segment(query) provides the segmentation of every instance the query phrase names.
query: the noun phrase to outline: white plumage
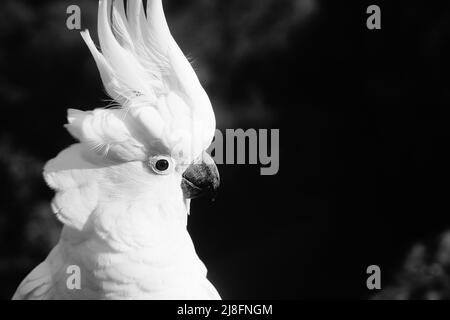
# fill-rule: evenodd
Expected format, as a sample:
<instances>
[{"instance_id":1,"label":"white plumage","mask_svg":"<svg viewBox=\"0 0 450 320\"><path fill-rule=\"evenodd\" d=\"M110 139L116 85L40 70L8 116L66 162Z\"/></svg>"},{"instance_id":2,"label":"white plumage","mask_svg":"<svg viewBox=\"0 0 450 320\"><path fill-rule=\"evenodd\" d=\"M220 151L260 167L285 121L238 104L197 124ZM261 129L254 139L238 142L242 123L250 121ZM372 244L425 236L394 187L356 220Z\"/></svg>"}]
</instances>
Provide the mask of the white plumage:
<instances>
[{"instance_id":1,"label":"white plumage","mask_svg":"<svg viewBox=\"0 0 450 320\"><path fill-rule=\"evenodd\" d=\"M81 33L94 58L106 90L114 102L114 107L89 111L69 110L67 129L80 142L63 151L46 165L44 175L47 184L57 192L51 206L64 227L59 242L46 259L25 278L14 295L14 299L220 299L219 295L206 277L206 269L198 257L186 228L190 201L181 187L186 169L204 154L214 135L215 119L211 104L194 71L171 35L165 19L161 0L149 0L146 15L141 1L129 0L126 10L123 0L101 0L99 4L98 23L100 52L96 47L87 30ZM69 289L67 285L67 268L74 265L81 270L81 289ZM165 159L161 168L154 168L155 159Z\"/></svg>"}]
</instances>

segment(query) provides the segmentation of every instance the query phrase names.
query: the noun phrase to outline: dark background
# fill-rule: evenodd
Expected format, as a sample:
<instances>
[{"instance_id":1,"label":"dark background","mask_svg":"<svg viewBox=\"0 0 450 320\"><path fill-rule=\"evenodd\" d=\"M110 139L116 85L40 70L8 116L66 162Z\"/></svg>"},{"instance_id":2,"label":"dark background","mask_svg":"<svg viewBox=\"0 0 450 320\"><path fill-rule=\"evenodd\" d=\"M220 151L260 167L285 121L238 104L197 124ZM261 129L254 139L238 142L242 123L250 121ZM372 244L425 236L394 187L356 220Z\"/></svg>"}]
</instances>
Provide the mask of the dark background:
<instances>
[{"instance_id":1,"label":"dark background","mask_svg":"<svg viewBox=\"0 0 450 320\"><path fill-rule=\"evenodd\" d=\"M219 128L280 128L280 173L275 176L259 176L259 166L221 165L222 186L219 196L213 204L206 199L193 201L189 226L198 253L209 269L209 276L224 298L326 299L405 298L449 298L450 239L446 232L450 227L448 194L450 173L448 152L450 104L450 2L377 1L355 4L320 0L165 0L165 7L170 27L181 48L194 60L194 65L213 103ZM2 0L0 9L0 298L9 299L19 283L47 254L58 239L60 227L49 208L52 193L41 178L43 164L74 141L64 129L67 108L90 109L105 106L104 94L96 67L78 32L66 29L66 6L76 4L82 8L82 27L95 32L97 2L92 0L50 1ZM373 264L381 266L383 290L376 295L366 289L366 268ZM366 7L377 3L382 9L382 30L370 31L366 29Z\"/></svg>"}]
</instances>

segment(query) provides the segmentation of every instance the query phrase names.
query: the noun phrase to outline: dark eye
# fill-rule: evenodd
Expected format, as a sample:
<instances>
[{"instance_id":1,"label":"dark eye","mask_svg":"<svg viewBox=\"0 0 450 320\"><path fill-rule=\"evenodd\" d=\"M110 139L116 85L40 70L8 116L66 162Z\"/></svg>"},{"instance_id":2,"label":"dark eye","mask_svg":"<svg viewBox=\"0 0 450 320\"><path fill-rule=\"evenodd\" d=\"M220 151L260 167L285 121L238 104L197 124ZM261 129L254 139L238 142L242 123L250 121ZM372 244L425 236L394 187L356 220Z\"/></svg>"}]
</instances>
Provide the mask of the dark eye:
<instances>
[{"instance_id":1,"label":"dark eye","mask_svg":"<svg viewBox=\"0 0 450 320\"><path fill-rule=\"evenodd\" d=\"M166 171L169 167L169 162L167 160L163 159L156 161L155 168L159 171Z\"/></svg>"},{"instance_id":2,"label":"dark eye","mask_svg":"<svg viewBox=\"0 0 450 320\"><path fill-rule=\"evenodd\" d=\"M155 173L163 175L164 174L168 174L172 172L174 167L174 162L172 158L167 156L156 156L149 159L149 163L152 169Z\"/></svg>"}]
</instances>

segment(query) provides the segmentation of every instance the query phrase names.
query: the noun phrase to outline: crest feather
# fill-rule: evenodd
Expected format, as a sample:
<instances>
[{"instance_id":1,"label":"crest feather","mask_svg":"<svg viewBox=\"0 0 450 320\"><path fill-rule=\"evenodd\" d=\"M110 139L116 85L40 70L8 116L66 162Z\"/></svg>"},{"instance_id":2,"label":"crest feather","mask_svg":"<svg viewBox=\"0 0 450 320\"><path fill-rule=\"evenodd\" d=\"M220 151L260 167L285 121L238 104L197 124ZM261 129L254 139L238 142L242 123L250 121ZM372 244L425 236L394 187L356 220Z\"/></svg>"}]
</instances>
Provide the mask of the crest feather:
<instances>
[{"instance_id":1,"label":"crest feather","mask_svg":"<svg viewBox=\"0 0 450 320\"><path fill-rule=\"evenodd\" d=\"M174 152L189 162L209 146L214 135L215 119L211 104L192 67L173 38L166 21L161 0L147 0L147 16L142 1L137 0L127 1L127 9L124 0L99 0L98 31L100 51L95 45L88 31L83 31L81 34L93 56L99 70L105 89L109 96L117 102L123 112L122 126L117 123L120 119L117 110L106 109L101 112L92 112L85 115L80 112L70 111L68 129L75 137L92 145L97 149L114 153L114 146L130 142L134 148L120 146L124 150L139 149L148 154L156 144L162 144L170 153ZM143 158L142 154L134 153L127 158ZM98 120L90 118L101 117Z\"/></svg>"}]
</instances>

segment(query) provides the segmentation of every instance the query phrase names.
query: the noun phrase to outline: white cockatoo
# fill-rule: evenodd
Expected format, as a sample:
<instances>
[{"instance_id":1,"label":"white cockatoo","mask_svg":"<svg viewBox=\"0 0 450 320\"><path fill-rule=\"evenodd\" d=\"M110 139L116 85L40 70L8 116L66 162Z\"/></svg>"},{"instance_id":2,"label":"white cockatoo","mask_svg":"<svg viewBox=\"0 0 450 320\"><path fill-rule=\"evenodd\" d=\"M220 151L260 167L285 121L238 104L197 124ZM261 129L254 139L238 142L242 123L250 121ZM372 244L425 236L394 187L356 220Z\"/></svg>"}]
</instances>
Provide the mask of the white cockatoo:
<instances>
[{"instance_id":1,"label":"white cockatoo","mask_svg":"<svg viewBox=\"0 0 450 320\"><path fill-rule=\"evenodd\" d=\"M98 20L99 51L87 31L83 31L82 36L94 58L106 91L115 103L112 107L90 111L69 110L67 129L79 142L66 149L45 165L44 179L56 193L52 203L53 212L64 225L60 239L45 261L36 267L22 282L14 295L13 299L220 299L219 294L207 278L207 270L197 255L187 229L187 219L191 198L215 191L219 183L219 175L213 160L205 151L209 146L215 133L215 116L209 99L190 64L172 37L165 18L161 0L148 0L146 11L141 0L99 0Z\"/></svg>"}]
</instances>

